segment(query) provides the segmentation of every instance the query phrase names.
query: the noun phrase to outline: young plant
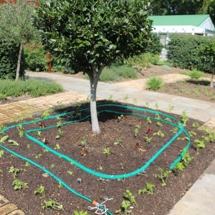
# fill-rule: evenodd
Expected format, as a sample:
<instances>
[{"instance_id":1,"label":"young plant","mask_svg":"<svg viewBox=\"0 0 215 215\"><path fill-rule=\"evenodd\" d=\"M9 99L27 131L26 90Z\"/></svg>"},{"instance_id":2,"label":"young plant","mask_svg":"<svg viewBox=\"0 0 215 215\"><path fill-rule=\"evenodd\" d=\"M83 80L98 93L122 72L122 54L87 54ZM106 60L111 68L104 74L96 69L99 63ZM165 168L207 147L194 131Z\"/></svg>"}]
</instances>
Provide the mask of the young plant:
<instances>
[{"instance_id":1,"label":"young plant","mask_svg":"<svg viewBox=\"0 0 215 215\"><path fill-rule=\"evenodd\" d=\"M146 85L147 89L155 91L163 87L164 86L164 82L162 78L158 77L153 77L149 78L146 82Z\"/></svg>"},{"instance_id":2,"label":"young plant","mask_svg":"<svg viewBox=\"0 0 215 215\"><path fill-rule=\"evenodd\" d=\"M154 136L164 137L165 136L160 129L158 132L153 133L153 137Z\"/></svg>"},{"instance_id":3,"label":"young plant","mask_svg":"<svg viewBox=\"0 0 215 215\"><path fill-rule=\"evenodd\" d=\"M21 168L16 168L13 166L11 166L8 172L11 173L12 173L14 180L18 174L18 173L22 172L20 171L26 172L26 170Z\"/></svg>"},{"instance_id":4,"label":"young plant","mask_svg":"<svg viewBox=\"0 0 215 215\"><path fill-rule=\"evenodd\" d=\"M129 200L130 203L134 203L137 207L138 206L136 201L135 198L135 197L130 190L127 189L124 194L123 197L128 200Z\"/></svg>"},{"instance_id":5,"label":"young plant","mask_svg":"<svg viewBox=\"0 0 215 215\"><path fill-rule=\"evenodd\" d=\"M122 143L121 145L122 139L121 137L117 139L114 143L114 145L120 145L123 149L123 147Z\"/></svg>"},{"instance_id":6,"label":"young plant","mask_svg":"<svg viewBox=\"0 0 215 215\"><path fill-rule=\"evenodd\" d=\"M4 150L0 150L0 158L2 158L4 154Z\"/></svg>"},{"instance_id":7,"label":"young plant","mask_svg":"<svg viewBox=\"0 0 215 215\"><path fill-rule=\"evenodd\" d=\"M157 122L156 125L160 127L162 127L162 126L161 122Z\"/></svg>"},{"instance_id":8,"label":"young plant","mask_svg":"<svg viewBox=\"0 0 215 215\"><path fill-rule=\"evenodd\" d=\"M141 122L136 125L135 124L134 135L136 138L139 132L139 130L141 126Z\"/></svg>"},{"instance_id":9,"label":"young plant","mask_svg":"<svg viewBox=\"0 0 215 215\"><path fill-rule=\"evenodd\" d=\"M38 159L43 155L40 153L36 155L35 158Z\"/></svg>"},{"instance_id":10,"label":"young plant","mask_svg":"<svg viewBox=\"0 0 215 215\"><path fill-rule=\"evenodd\" d=\"M28 184L23 182L18 179L15 179L12 183L12 185L15 191L16 190L21 190L23 188L28 188Z\"/></svg>"},{"instance_id":11,"label":"young plant","mask_svg":"<svg viewBox=\"0 0 215 215\"><path fill-rule=\"evenodd\" d=\"M83 146L82 147L86 146L87 140L85 136L83 138L79 143L79 145Z\"/></svg>"},{"instance_id":12,"label":"young plant","mask_svg":"<svg viewBox=\"0 0 215 215\"><path fill-rule=\"evenodd\" d=\"M19 145L16 141L12 140L8 140L9 144L10 142L12 146L19 146Z\"/></svg>"},{"instance_id":13,"label":"young plant","mask_svg":"<svg viewBox=\"0 0 215 215\"><path fill-rule=\"evenodd\" d=\"M43 203L42 209L50 208L54 210L63 210L63 205L62 205L55 201L51 199L47 200L49 201L44 200L44 205Z\"/></svg>"},{"instance_id":14,"label":"young plant","mask_svg":"<svg viewBox=\"0 0 215 215\"><path fill-rule=\"evenodd\" d=\"M199 149L201 148L205 148L205 144L204 140L200 140L196 139L195 140L194 142L196 143L196 153L199 154Z\"/></svg>"},{"instance_id":15,"label":"young plant","mask_svg":"<svg viewBox=\"0 0 215 215\"><path fill-rule=\"evenodd\" d=\"M148 143L150 143L152 140L152 136L151 138L147 137L145 137L145 141Z\"/></svg>"},{"instance_id":16,"label":"young plant","mask_svg":"<svg viewBox=\"0 0 215 215\"><path fill-rule=\"evenodd\" d=\"M181 120L184 125L186 125L187 121L188 121L188 117L186 113L186 111L183 111L181 116Z\"/></svg>"},{"instance_id":17,"label":"young plant","mask_svg":"<svg viewBox=\"0 0 215 215\"><path fill-rule=\"evenodd\" d=\"M88 212L80 211L79 212L75 210L73 215L89 215Z\"/></svg>"},{"instance_id":18,"label":"young plant","mask_svg":"<svg viewBox=\"0 0 215 215\"><path fill-rule=\"evenodd\" d=\"M27 149L30 149L31 145L29 144L27 144Z\"/></svg>"},{"instance_id":19,"label":"young plant","mask_svg":"<svg viewBox=\"0 0 215 215\"><path fill-rule=\"evenodd\" d=\"M70 175L73 175L73 171L69 171L68 169L67 173Z\"/></svg>"},{"instance_id":20,"label":"young plant","mask_svg":"<svg viewBox=\"0 0 215 215\"><path fill-rule=\"evenodd\" d=\"M150 118L151 117L147 117L147 124L152 124L152 122Z\"/></svg>"},{"instance_id":21,"label":"young plant","mask_svg":"<svg viewBox=\"0 0 215 215\"><path fill-rule=\"evenodd\" d=\"M45 190L44 186L41 185L38 189L34 191L35 196L37 194L42 194L40 195L45 196Z\"/></svg>"},{"instance_id":22,"label":"young plant","mask_svg":"<svg viewBox=\"0 0 215 215\"><path fill-rule=\"evenodd\" d=\"M145 193L151 195L153 194L153 190L155 186L154 184L146 182L146 187L138 191L139 196L141 193Z\"/></svg>"},{"instance_id":23,"label":"young plant","mask_svg":"<svg viewBox=\"0 0 215 215\"><path fill-rule=\"evenodd\" d=\"M106 148L104 148L103 153L103 154L110 155L111 153L110 148L108 147Z\"/></svg>"},{"instance_id":24,"label":"young plant","mask_svg":"<svg viewBox=\"0 0 215 215\"><path fill-rule=\"evenodd\" d=\"M22 138L24 136L24 132L22 124L19 124L17 127L17 129L19 133L19 137Z\"/></svg>"},{"instance_id":25,"label":"young plant","mask_svg":"<svg viewBox=\"0 0 215 215\"><path fill-rule=\"evenodd\" d=\"M42 114L42 118L46 118L50 116L50 113L53 111L50 109L47 110L43 112L45 113Z\"/></svg>"},{"instance_id":26,"label":"young plant","mask_svg":"<svg viewBox=\"0 0 215 215\"><path fill-rule=\"evenodd\" d=\"M54 149L56 150L60 150L60 145L58 144L57 143Z\"/></svg>"},{"instance_id":27,"label":"young plant","mask_svg":"<svg viewBox=\"0 0 215 215\"><path fill-rule=\"evenodd\" d=\"M171 113L173 111L174 107L175 106L171 105L173 106L169 105L168 112Z\"/></svg>"},{"instance_id":28,"label":"young plant","mask_svg":"<svg viewBox=\"0 0 215 215\"><path fill-rule=\"evenodd\" d=\"M121 213L119 214L124 213L126 215L130 215L128 214L132 213L132 211L130 207L131 207L131 202L127 200L123 200L121 204L121 205L120 209L116 210L115 213L116 214Z\"/></svg>"},{"instance_id":29,"label":"young plant","mask_svg":"<svg viewBox=\"0 0 215 215\"><path fill-rule=\"evenodd\" d=\"M0 143L4 143L8 138L10 136L7 135L5 136L4 136L0 139Z\"/></svg>"},{"instance_id":30,"label":"young plant","mask_svg":"<svg viewBox=\"0 0 215 215\"><path fill-rule=\"evenodd\" d=\"M172 171L168 170L164 172L165 171L161 168L158 168L158 172L159 170L160 174L154 174L154 177L160 179L162 183L162 186L166 186L166 182L168 177L171 172Z\"/></svg>"}]
</instances>

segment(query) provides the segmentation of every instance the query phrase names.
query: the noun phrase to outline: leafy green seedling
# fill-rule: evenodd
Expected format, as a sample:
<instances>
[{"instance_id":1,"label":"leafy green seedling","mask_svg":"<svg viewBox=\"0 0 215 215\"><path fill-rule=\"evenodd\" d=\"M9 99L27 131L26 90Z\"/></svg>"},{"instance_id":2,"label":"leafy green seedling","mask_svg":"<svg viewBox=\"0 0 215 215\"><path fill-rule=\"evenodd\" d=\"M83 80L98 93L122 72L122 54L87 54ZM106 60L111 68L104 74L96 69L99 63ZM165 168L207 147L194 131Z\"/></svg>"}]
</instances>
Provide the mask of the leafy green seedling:
<instances>
[{"instance_id":1,"label":"leafy green seedling","mask_svg":"<svg viewBox=\"0 0 215 215\"><path fill-rule=\"evenodd\" d=\"M4 143L8 138L10 136L7 135L5 136L4 136L0 139L0 143Z\"/></svg>"},{"instance_id":2,"label":"leafy green seedling","mask_svg":"<svg viewBox=\"0 0 215 215\"><path fill-rule=\"evenodd\" d=\"M195 133L197 132L192 131L190 131L188 132L191 137L198 135Z\"/></svg>"},{"instance_id":3,"label":"leafy green seedling","mask_svg":"<svg viewBox=\"0 0 215 215\"><path fill-rule=\"evenodd\" d=\"M30 149L31 145L29 144L27 144L27 149Z\"/></svg>"},{"instance_id":4,"label":"leafy green seedling","mask_svg":"<svg viewBox=\"0 0 215 215\"><path fill-rule=\"evenodd\" d=\"M78 211L75 210L73 215L89 215L88 212L83 211L83 210L78 212Z\"/></svg>"},{"instance_id":5,"label":"leafy green seedling","mask_svg":"<svg viewBox=\"0 0 215 215\"><path fill-rule=\"evenodd\" d=\"M37 194L42 194L40 195L45 196L45 190L44 186L41 185L38 189L34 191L35 196Z\"/></svg>"},{"instance_id":6,"label":"leafy green seedling","mask_svg":"<svg viewBox=\"0 0 215 215\"><path fill-rule=\"evenodd\" d=\"M9 144L10 142L12 146L19 146L19 144L15 141L10 139L11 140L8 140Z\"/></svg>"},{"instance_id":7,"label":"leafy green seedling","mask_svg":"<svg viewBox=\"0 0 215 215\"><path fill-rule=\"evenodd\" d=\"M165 136L160 129L158 132L153 133L153 137L154 136L164 137Z\"/></svg>"},{"instance_id":8,"label":"leafy green seedling","mask_svg":"<svg viewBox=\"0 0 215 215\"><path fill-rule=\"evenodd\" d=\"M152 140L152 136L151 138L147 137L145 137L145 141L148 143L150 143Z\"/></svg>"},{"instance_id":9,"label":"leafy green seedling","mask_svg":"<svg viewBox=\"0 0 215 215\"><path fill-rule=\"evenodd\" d=\"M151 117L147 117L147 124L152 124L152 122L150 118Z\"/></svg>"},{"instance_id":10,"label":"leafy green seedling","mask_svg":"<svg viewBox=\"0 0 215 215\"><path fill-rule=\"evenodd\" d=\"M154 177L160 179L162 182L162 186L166 186L166 182L168 177L171 172L172 171L168 170L164 172L165 171L161 168L158 168L158 172L159 170L160 174L154 174Z\"/></svg>"},{"instance_id":11,"label":"leafy green seedling","mask_svg":"<svg viewBox=\"0 0 215 215\"><path fill-rule=\"evenodd\" d=\"M50 109L47 110L43 112L45 113L42 114L42 118L46 118L50 116L50 113L53 111Z\"/></svg>"},{"instance_id":12,"label":"leafy green seedling","mask_svg":"<svg viewBox=\"0 0 215 215\"><path fill-rule=\"evenodd\" d=\"M35 158L37 159L41 157L43 155L40 153L36 155Z\"/></svg>"},{"instance_id":13,"label":"leafy green seedling","mask_svg":"<svg viewBox=\"0 0 215 215\"><path fill-rule=\"evenodd\" d=\"M54 210L63 210L63 205L62 205L55 201L51 199L47 200L49 201L44 200L44 205L43 203L42 209L50 208Z\"/></svg>"},{"instance_id":14,"label":"leafy green seedling","mask_svg":"<svg viewBox=\"0 0 215 215\"><path fill-rule=\"evenodd\" d=\"M56 150L60 150L60 145L58 144L57 143L54 149Z\"/></svg>"},{"instance_id":15,"label":"leafy green seedling","mask_svg":"<svg viewBox=\"0 0 215 215\"><path fill-rule=\"evenodd\" d=\"M0 150L0 158L2 158L4 154L4 150Z\"/></svg>"},{"instance_id":16,"label":"leafy green seedling","mask_svg":"<svg viewBox=\"0 0 215 215\"><path fill-rule=\"evenodd\" d=\"M139 132L139 130L141 126L141 122L136 125L135 124L134 135L136 138Z\"/></svg>"},{"instance_id":17,"label":"leafy green seedling","mask_svg":"<svg viewBox=\"0 0 215 215\"><path fill-rule=\"evenodd\" d=\"M84 135L83 139L79 142L80 145L84 147L86 145L87 141L86 137Z\"/></svg>"},{"instance_id":18,"label":"leafy green seedling","mask_svg":"<svg viewBox=\"0 0 215 215\"><path fill-rule=\"evenodd\" d=\"M23 182L18 179L15 179L12 183L12 185L15 191L16 190L21 190L23 188L28 188L28 184Z\"/></svg>"},{"instance_id":19,"label":"leafy green seedling","mask_svg":"<svg viewBox=\"0 0 215 215\"><path fill-rule=\"evenodd\" d=\"M37 135L40 136L41 136L41 131L37 131Z\"/></svg>"},{"instance_id":20,"label":"leafy green seedling","mask_svg":"<svg viewBox=\"0 0 215 215\"><path fill-rule=\"evenodd\" d=\"M13 178L17 178L16 177L18 174L19 173L22 171L26 172L26 170L21 168L16 168L13 166L10 167L8 172L11 173L12 173L13 177Z\"/></svg>"},{"instance_id":21,"label":"leafy green seedling","mask_svg":"<svg viewBox=\"0 0 215 215\"><path fill-rule=\"evenodd\" d=\"M73 171L69 171L68 169L67 173L70 175L73 175Z\"/></svg>"},{"instance_id":22,"label":"leafy green seedling","mask_svg":"<svg viewBox=\"0 0 215 215\"><path fill-rule=\"evenodd\" d=\"M131 202L127 200L123 200L121 204L121 205L120 209L116 210L115 213L116 214L120 213L121 215L122 212L127 215L133 212L132 211L130 208L131 204Z\"/></svg>"},{"instance_id":23,"label":"leafy green seedling","mask_svg":"<svg viewBox=\"0 0 215 215\"><path fill-rule=\"evenodd\" d=\"M198 128L200 126L199 123L195 122L197 123L193 123L192 126L194 128Z\"/></svg>"},{"instance_id":24,"label":"leafy green seedling","mask_svg":"<svg viewBox=\"0 0 215 215\"><path fill-rule=\"evenodd\" d=\"M156 125L160 127L163 125L159 122L157 122Z\"/></svg>"},{"instance_id":25,"label":"leafy green seedling","mask_svg":"<svg viewBox=\"0 0 215 215\"><path fill-rule=\"evenodd\" d=\"M29 167L30 165L27 161L25 164L26 167Z\"/></svg>"},{"instance_id":26,"label":"leafy green seedling","mask_svg":"<svg viewBox=\"0 0 215 215\"><path fill-rule=\"evenodd\" d=\"M135 197L130 190L127 189L124 194L123 197L130 201L130 202L136 204L134 205L138 206L136 201L135 198Z\"/></svg>"},{"instance_id":27,"label":"leafy green seedling","mask_svg":"<svg viewBox=\"0 0 215 215\"><path fill-rule=\"evenodd\" d=\"M110 155L111 153L110 148L108 147L106 148L104 148L103 153L103 154Z\"/></svg>"},{"instance_id":28,"label":"leafy green seedling","mask_svg":"<svg viewBox=\"0 0 215 215\"><path fill-rule=\"evenodd\" d=\"M170 114L173 110L174 108L173 104L172 106L170 105L168 109L168 111Z\"/></svg>"},{"instance_id":29,"label":"leafy green seedling","mask_svg":"<svg viewBox=\"0 0 215 215\"><path fill-rule=\"evenodd\" d=\"M153 190L155 186L154 184L146 182L146 187L138 191L139 196L141 193L151 194L152 195L153 194Z\"/></svg>"},{"instance_id":30,"label":"leafy green seedling","mask_svg":"<svg viewBox=\"0 0 215 215\"><path fill-rule=\"evenodd\" d=\"M62 188L63 186L59 181L58 188Z\"/></svg>"},{"instance_id":31,"label":"leafy green seedling","mask_svg":"<svg viewBox=\"0 0 215 215\"><path fill-rule=\"evenodd\" d=\"M117 139L114 143L114 145L120 145L123 149L123 147L122 143L121 145L122 139L121 137Z\"/></svg>"},{"instance_id":32,"label":"leafy green seedling","mask_svg":"<svg viewBox=\"0 0 215 215\"><path fill-rule=\"evenodd\" d=\"M198 155L199 153L199 149L201 148L205 148L205 144L204 140L200 140L196 139L195 140L194 142L196 143L196 149Z\"/></svg>"},{"instance_id":33,"label":"leafy green seedling","mask_svg":"<svg viewBox=\"0 0 215 215\"><path fill-rule=\"evenodd\" d=\"M187 121L188 121L188 117L186 111L183 111L181 116L181 120L184 125L186 125Z\"/></svg>"}]
</instances>

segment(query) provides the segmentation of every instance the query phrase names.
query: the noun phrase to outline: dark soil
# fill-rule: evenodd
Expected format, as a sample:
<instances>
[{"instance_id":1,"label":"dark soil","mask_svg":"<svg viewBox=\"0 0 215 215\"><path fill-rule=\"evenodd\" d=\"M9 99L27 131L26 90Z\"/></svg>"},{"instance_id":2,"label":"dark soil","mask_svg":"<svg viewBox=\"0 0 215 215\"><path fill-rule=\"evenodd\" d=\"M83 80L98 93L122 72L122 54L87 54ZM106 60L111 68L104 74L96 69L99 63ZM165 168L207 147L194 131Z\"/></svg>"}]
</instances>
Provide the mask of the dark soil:
<instances>
[{"instance_id":1,"label":"dark soil","mask_svg":"<svg viewBox=\"0 0 215 215\"><path fill-rule=\"evenodd\" d=\"M110 180L99 178L85 172L61 157L53 155L49 152L44 152L44 148L24 137L20 138L19 133L17 128L6 131L4 135L8 135L10 139L17 141L20 146L12 146L6 140L3 145L28 158L31 159L52 172L64 181L73 189L79 193L99 202L103 202L106 197L114 199L106 203L107 208L113 213L120 208L125 190L128 189L132 192L136 199L138 206L133 205L132 214L137 215L143 214L146 215L166 215L199 177L208 166L215 156L215 146L213 141L206 144L206 148L199 150L199 155L196 154L196 146L194 142L195 139L201 139L205 132L193 127L194 120L189 119L185 128L188 131L192 131L196 132L196 136L191 138L191 146L189 150L190 155L194 158L188 166L181 172L177 175L171 173L167 180L167 186L161 186L161 181L153 176L154 174L159 173L158 168L162 168L166 171L174 160L178 157L182 149L186 146L187 141L180 138L186 137L182 133L179 139L175 140L172 145L165 150L144 172L132 177L119 180ZM136 170L142 166L166 143L175 135L174 129L171 125L161 122L162 126L159 127L156 120L152 120L152 124L147 124L147 119L129 115L132 113L148 116L166 118L161 115L155 116L147 112L133 111L116 107L109 107L103 108L99 108L99 122L101 130L101 134L95 136L91 131L91 126L89 117L80 122L71 123L67 125L45 131L31 133L31 135L41 141L46 142L47 147L54 148L59 152L66 155L87 167L93 170L112 175L119 174L124 174ZM76 210L80 211L82 210L86 211L90 203L78 197L67 190L64 187L58 188L58 182L49 175L47 178L43 171L32 165L26 167L26 162L12 155L5 151L4 154L0 159L0 169L4 172L0 174L0 193L11 201L16 204L28 215L55 215L59 214L64 215L71 215ZM61 119L51 119L40 123L35 123L28 125L23 125L24 130L46 126L54 125L76 119L75 114L71 114L67 117L61 117ZM14 179L11 173L8 172L11 166L24 169L17 174L16 178L28 184L28 187L21 190L14 191L12 184ZM42 210L43 201L52 199L63 205L64 210L60 211L49 209ZM144 194L138 195L138 190L143 189L147 182L155 184L154 193L153 195ZM34 191L42 185L46 188L44 197L39 194L34 195ZM89 114L89 111L78 112L78 108L75 108L78 118L83 118ZM140 126L137 137L134 136L134 131L138 123ZM161 130L165 137L154 136L153 134ZM108 155L103 153L105 148L110 148L111 154ZM58 140L56 137L59 133L59 128L64 132ZM145 142L145 137L153 138L150 143ZM123 140L118 144L113 144L120 138ZM126 112L118 114L109 111ZM170 114L173 116L180 120L179 116ZM98 103L106 104L105 100ZM106 109L110 112L101 112ZM88 211L89 214L94 214L94 212ZM84 138L86 138L86 144L84 144ZM75 109L71 106L70 111ZM65 110L56 112L60 113Z\"/></svg>"},{"instance_id":2,"label":"dark soil","mask_svg":"<svg viewBox=\"0 0 215 215\"><path fill-rule=\"evenodd\" d=\"M162 88L158 90L158 92L171 94L186 97L201 100L212 102L214 102L215 100L215 87L211 88L210 86L210 82L205 80L188 80L186 81L181 81L169 84L164 84L166 85Z\"/></svg>"}]
</instances>

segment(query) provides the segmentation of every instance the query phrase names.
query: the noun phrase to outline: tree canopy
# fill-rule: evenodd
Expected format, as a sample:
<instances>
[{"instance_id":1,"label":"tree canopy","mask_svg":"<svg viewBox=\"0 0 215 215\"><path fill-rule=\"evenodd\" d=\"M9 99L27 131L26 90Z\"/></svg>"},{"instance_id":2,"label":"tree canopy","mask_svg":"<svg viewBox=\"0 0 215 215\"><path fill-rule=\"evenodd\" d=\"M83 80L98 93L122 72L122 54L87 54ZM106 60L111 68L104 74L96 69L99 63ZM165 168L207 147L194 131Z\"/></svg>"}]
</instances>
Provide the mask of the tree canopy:
<instances>
[{"instance_id":1,"label":"tree canopy","mask_svg":"<svg viewBox=\"0 0 215 215\"><path fill-rule=\"evenodd\" d=\"M148 12L147 3L143 0L87 0L53 0L43 2L37 10L37 14L34 20L34 24L41 31L43 44L46 44L52 55L56 55L59 60L68 62L69 66L77 72L82 71L89 75L91 86L91 117L93 132L100 133L98 122L96 122L97 116L95 103L96 99L96 89L99 77L104 67L112 63L117 59L123 59L144 52L151 36L152 24L148 18Z\"/></svg>"},{"instance_id":2,"label":"tree canopy","mask_svg":"<svg viewBox=\"0 0 215 215\"><path fill-rule=\"evenodd\" d=\"M177 0L179 1L171 0L151 0L151 8L150 6L151 15L175 15L198 14L210 14L211 17L214 23L215 23L215 1L213 0L195 0L197 1L191 0Z\"/></svg>"},{"instance_id":3,"label":"tree canopy","mask_svg":"<svg viewBox=\"0 0 215 215\"><path fill-rule=\"evenodd\" d=\"M39 34L35 28L32 24L31 19L32 21L32 16L34 9L34 5L32 4L26 4L26 0L17 0L16 4L14 1L6 0L6 4L0 5L0 39L1 41L10 45L13 44L19 44L20 46L19 55L17 52L18 59L16 75L16 81L19 77L19 73L21 56L22 52L22 43L24 43L28 42L33 39L37 38Z\"/></svg>"}]
</instances>

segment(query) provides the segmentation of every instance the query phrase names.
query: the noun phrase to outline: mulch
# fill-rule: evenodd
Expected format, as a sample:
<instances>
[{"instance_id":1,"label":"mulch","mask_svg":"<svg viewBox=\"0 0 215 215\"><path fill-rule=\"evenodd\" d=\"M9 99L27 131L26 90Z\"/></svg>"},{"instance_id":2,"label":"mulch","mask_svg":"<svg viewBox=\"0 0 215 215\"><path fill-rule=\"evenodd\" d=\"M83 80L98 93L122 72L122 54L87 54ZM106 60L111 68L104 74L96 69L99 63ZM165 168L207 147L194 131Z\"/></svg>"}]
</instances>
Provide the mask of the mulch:
<instances>
[{"instance_id":1,"label":"mulch","mask_svg":"<svg viewBox=\"0 0 215 215\"><path fill-rule=\"evenodd\" d=\"M192 131L196 132L196 136L191 137L191 146L188 153L194 158L186 168L177 175L172 173L168 176L167 185L163 187L160 180L153 175L159 173L158 168L162 168L165 172L176 158L177 158L187 143L184 133L180 135L180 139L175 140L145 171L132 177L119 180L109 180L94 176L82 170L72 163L65 160L60 156L56 156L49 152L45 152L43 148L25 137L20 137L22 126L11 129L0 136L8 135L10 140L15 140L20 146L13 146L6 141L2 144L15 152L36 162L59 177L73 189L79 193L99 202L103 202L107 198L114 198L106 203L107 208L114 214L115 211L120 209L124 194L126 190L130 190L135 197L138 206L132 204L130 208L133 214L137 215L141 214L148 215L167 215L174 206L194 183L213 160L215 156L215 147L214 142L210 142L206 143L206 148L200 150L197 156L195 139L200 139L207 134L194 126L195 120L189 119L185 128L188 131ZM89 111L78 112L78 108L73 107L63 110L59 110L54 114L75 110L77 115L71 114L66 117L62 117L57 119L52 119L23 126L24 131L35 128L46 127L58 124L59 127L39 132L31 133L32 136L43 142L49 147L75 160L81 164L95 171L110 175L121 174L125 174L136 170L143 166L157 151L175 135L174 129L171 125L161 122L161 126L154 119L150 125L148 119L131 115L131 113L140 114L147 116L160 117L164 119L161 115L157 116L146 112L133 111L109 106L108 108L99 108L99 121L101 132L99 135L94 135L91 130L91 123L89 117L80 122L75 122L61 127L61 123L79 119L89 115ZM0 174L0 193L14 203L28 215L58 215L56 214L67 215L72 214L76 210L80 211L82 210L87 211L89 203L73 194L63 187L60 187L58 182L49 175L44 175L44 172L32 165L26 167L26 162L5 151L4 154L0 159L0 169L3 171ZM13 175L8 172L11 166L22 169L17 175L16 178L28 184L28 188L15 191L12 185L14 179ZM51 199L63 205L63 211L54 210L50 208L42 209L45 200ZM138 195L138 191L146 186L146 182L154 184L155 186L153 195L145 194ZM39 194L35 195L34 191L38 189L42 184L45 188L45 197ZM162 137L153 135L160 131L165 135ZM104 154L104 150L110 148L110 154ZM180 120L180 116L172 114L168 114ZM146 143L146 137L152 138L150 143ZM98 104L107 104L107 101L99 101ZM135 129L140 125L136 137L135 136ZM79 108L89 107L89 104L85 104ZM59 137L59 128L64 133ZM88 211L89 214L95 214L92 211ZM113 112L127 112L118 114ZM101 112L106 109L110 112Z\"/></svg>"}]
</instances>

